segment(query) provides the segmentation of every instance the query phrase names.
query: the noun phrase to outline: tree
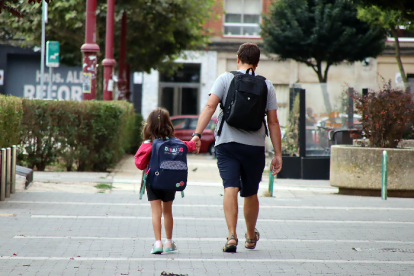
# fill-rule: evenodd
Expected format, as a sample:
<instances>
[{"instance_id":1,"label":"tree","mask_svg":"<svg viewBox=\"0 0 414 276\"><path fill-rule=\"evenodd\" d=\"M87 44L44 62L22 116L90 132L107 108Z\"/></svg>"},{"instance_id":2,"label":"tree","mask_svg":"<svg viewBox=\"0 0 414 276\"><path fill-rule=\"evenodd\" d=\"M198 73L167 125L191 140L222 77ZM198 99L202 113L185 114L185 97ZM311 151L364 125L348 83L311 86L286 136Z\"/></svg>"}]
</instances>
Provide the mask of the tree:
<instances>
[{"instance_id":1,"label":"tree","mask_svg":"<svg viewBox=\"0 0 414 276\"><path fill-rule=\"evenodd\" d=\"M376 6L385 11L392 10L397 10L401 12L401 16L407 20L409 20L414 21L414 1L410 0L353 0L351 1L360 6L367 7Z\"/></svg>"},{"instance_id":2,"label":"tree","mask_svg":"<svg viewBox=\"0 0 414 276\"><path fill-rule=\"evenodd\" d=\"M203 29L204 21L210 17L210 9L215 0L118 0L115 7L115 59L117 58L122 14L125 10L128 16L127 61L130 65L132 70L149 72L153 68L161 69L170 67L173 61L183 50L202 49L206 43L208 36ZM52 1L49 6L49 22L46 26L46 40L56 40L60 42L61 48L61 62L70 65L80 65L82 61L80 48L84 42L85 32L85 12L86 6L84 0L66 0L64 1ZM0 35L16 38L20 37L25 39L27 45L40 45L41 10L37 5L31 5L24 3L20 6L25 15L22 19L4 14L0 14ZM98 0L97 13L97 43L100 47L101 51L98 57L100 59L104 58L105 48L106 14L106 0Z\"/></svg>"},{"instance_id":3,"label":"tree","mask_svg":"<svg viewBox=\"0 0 414 276\"><path fill-rule=\"evenodd\" d=\"M371 26L357 18L357 10L352 4L345 0L281 0L271 5L269 14L265 16L261 32L266 50L277 55L281 60L292 59L305 64L314 70L321 84L324 101L327 112L332 110L326 85L328 78L329 68L344 61L350 62L361 61L368 57L375 57L381 53L385 44L385 31L377 26Z\"/></svg>"},{"instance_id":4,"label":"tree","mask_svg":"<svg viewBox=\"0 0 414 276\"><path fill-rule=\"evenodd\" d=\"M23 17L24 15L25 14L18 9L19 3L19 1L17 0L8 0L10 1L4 0L0 0L0 15L4 9L8 11L15 16L19 17ZM43 0L28 0L28 4L37 2L36 1L39 3ZM44 0L48 3L49 3L49 0ZM7 3L8 1L9 3L9 4Z\"/></svg>"},{"instance_id":5,"label":"tree","mask_svg":"<svg viewBox=\"0 0 414 276\"><path fill-rule=\"evenodd\" d=\"M402 12L398 10L386 10L382 9L377 6L372 6L367 8L359 7L358 10L358 17L362 20L367 22L372 25L376 25L386 29L394 38L395 48L395 55L396 59L402 79L405 85L407 83L407 79L401 59L400 54L400 49L398 31L400 26L408 29L411 27L409 21L403 17Z\"/></svg>"}]
</instances>

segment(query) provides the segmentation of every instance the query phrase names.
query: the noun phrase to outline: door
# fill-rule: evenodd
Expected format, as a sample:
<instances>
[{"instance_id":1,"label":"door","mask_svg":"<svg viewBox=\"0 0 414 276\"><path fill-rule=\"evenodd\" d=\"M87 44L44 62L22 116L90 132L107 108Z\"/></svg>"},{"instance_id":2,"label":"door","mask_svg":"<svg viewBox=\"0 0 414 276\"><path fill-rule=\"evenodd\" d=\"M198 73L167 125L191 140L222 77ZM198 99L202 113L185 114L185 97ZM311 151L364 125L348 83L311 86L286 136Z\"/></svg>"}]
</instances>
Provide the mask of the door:
<instances>
[{"instance_id":1,"label":"door","mask_svg":"<svg viewBox=\"0 0 414 276\"><path fill-rule=\"evenodd\" d=\"M169 85L161 85L161 90L160 97L159 106L165 108L170 112L170 116L183 115L198 115L199 88L192 86L188 86L184 84L180 85Z\"/></svg>"}]
</instances>

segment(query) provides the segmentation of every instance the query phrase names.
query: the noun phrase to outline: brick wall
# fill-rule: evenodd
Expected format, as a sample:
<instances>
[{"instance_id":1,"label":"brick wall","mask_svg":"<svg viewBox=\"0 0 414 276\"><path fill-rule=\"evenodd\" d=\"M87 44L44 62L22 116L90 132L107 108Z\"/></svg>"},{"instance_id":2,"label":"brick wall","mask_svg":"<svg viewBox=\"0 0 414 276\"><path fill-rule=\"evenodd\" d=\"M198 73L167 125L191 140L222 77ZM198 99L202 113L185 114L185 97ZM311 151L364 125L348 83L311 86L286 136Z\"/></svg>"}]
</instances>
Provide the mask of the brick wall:
<instances>
[{"instance_id":1,"label":"brick wall","mask_svg":"<svg viewBox=\"0 0 414 276\"><path fill-rule=\"evenodd\" d=\"M212 9L213 9L210 20L205 24L205 28L209 30L212 36L222 36L223 16L224 9L223 5L224 5L223 0L216 0L214 5Z\"/></svg>"},{"instance_id":2,"label":"brick wall","mask_svg":"<svg viewBox=\"0 0 414 276\"><path fill-rule=\"evenodd\" d=\"M223 5L225 0L215 0L215 3L213 7L213 11L210 20L205 24L205 28L210 30L209 31L211 32L212 36L221 36L223 31L223 15L224 9ZM267 13L269 11L269 7L272 2L277 1L278 0L262 0L262 9L263 13Z\"/></svg>"},{"instance_id":3,"label":"brick wall","mask_svg":"<svg viewBox=\"0 0 414 276\"><path fill-rule=\"evenodd\" d=\"M265 15L266 14L269 12L269 7L271 3L275 1L276 0L262 0L262 11Z\"/></svg>"}]
</instances>

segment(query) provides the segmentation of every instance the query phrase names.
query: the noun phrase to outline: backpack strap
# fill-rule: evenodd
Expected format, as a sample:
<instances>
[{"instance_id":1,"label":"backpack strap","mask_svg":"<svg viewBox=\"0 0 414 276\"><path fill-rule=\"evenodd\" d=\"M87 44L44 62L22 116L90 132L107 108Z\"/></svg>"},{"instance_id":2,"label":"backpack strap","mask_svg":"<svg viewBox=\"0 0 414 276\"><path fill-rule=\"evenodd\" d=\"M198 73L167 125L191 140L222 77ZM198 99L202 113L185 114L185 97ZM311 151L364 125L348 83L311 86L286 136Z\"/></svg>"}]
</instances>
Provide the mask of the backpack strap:
<instances>
[{"instance_id":1,"label":"backpack strap","mask_svg":"<svg viewBox=\"0 0 414 276\"><path fill-rule=\"evenodd\" d=\"M231 102L231 101L234 97L234 90L236 90L232 87L236 85L234 78L233 78L230 84L229 88L227 92L226 101L224 105L223 106L223 101L220 102L220 107L222 110L223 114L217 134L219 137L221 134L222 130L225 119L225 114L226 108L228 108ZM242 75L244 74L238 71L231 71L230 73L234 75L234 76L238 75ZM229 91L233 93L229 94Z\"/></svg>"},{"instance_id":2,"label":"backpack strap","mask_svg":"<svg viewBox=\"0 0 414 276\"><path fill-rule=\"evenodd\" d=\"M246 70L246 74L249 74L250 69L252 71L252 75L255 76L256 76L255 71L254 72L253 68L249 68Z\"/></svg>"},{"instance_id":3,"label":"backpack strap","mask_svg":"<svg viewBox=\"0 0 414 276\"><path fill-rule=\"evenodd\" d=\"M265 128L265 132L266 136L269 136L268 130L265 118L263 118L263 123Z\"/></svg>"}]
</instances>

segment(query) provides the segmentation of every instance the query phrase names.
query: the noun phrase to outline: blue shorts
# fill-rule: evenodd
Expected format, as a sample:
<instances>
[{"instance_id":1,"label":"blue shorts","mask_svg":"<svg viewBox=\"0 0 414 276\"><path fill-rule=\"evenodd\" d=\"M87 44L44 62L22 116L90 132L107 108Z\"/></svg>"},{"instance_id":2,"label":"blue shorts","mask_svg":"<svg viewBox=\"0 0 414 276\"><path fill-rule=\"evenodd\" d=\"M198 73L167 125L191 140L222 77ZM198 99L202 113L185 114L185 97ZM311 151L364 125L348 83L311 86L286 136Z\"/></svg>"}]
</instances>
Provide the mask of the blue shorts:
<instances>
[{"instance_id":1,"label":"blue shorts","mask_svg":"<svg viewBox=\"0 0 414 276\"><path fill-rule=\"evenodd\" d=\"M259 184L261 180L265 165L265 147L247 145L236 143L226 143L219 145L215 148L218 166L223 183L224 188L231 187L238 187L240 190L240 196L247 197L254 195L258 193Z\"/></svg>"}]
</instances>

